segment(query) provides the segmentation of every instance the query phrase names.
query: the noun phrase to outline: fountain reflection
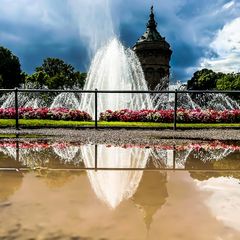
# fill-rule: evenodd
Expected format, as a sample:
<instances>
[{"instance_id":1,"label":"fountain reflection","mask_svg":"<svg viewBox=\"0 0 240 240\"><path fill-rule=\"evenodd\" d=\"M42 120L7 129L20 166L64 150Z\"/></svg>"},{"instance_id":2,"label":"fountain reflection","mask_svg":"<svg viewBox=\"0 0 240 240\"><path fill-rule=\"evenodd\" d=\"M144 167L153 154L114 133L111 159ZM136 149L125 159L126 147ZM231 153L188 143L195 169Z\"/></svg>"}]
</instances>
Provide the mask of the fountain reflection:
<instances>
[{"instance_id":1,"label":"fountain reflection","mask_svg":"<svg viewBox=\"0 0 240 240\"><path fill-rule=\"evenodd\" d=\"M106 203L106 204L112 208L116 208L124 199L129 199L135 192L141 179L143 172L138 170L126 171L100 171L93 172L95 171L87 171L87 172L91 185L99 199ZM140 169L145 168L149 155L150 149L130 148L126 149L119 147L107 147L103 145L99 145L97 148L97 165L100 169L101 167L118 169L125 168L138 168ZM81 148L82 152L83 159L86 167L91 168L95 167L96 162L95 155L95 146L91 145L86 145Z\"/></svg>"}]
</instances>

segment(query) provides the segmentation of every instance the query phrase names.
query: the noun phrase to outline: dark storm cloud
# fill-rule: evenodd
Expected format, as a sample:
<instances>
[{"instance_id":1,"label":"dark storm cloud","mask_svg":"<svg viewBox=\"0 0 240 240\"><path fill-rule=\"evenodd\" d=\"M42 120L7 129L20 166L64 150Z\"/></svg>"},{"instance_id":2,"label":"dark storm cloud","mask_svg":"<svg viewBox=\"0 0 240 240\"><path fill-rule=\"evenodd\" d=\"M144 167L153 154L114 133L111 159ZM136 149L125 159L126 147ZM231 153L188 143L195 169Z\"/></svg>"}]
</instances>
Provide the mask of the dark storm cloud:
<instances>
[{"instance_id":1,"label":"dark storm cloud","mask_svg":"<svg viewBox=\"0 0 240 240\"><path fill-rule=\"evenodd\" d=\"M30 73L34 71L35 67L40 65L43 59L47 57L58 57L73 65L78 69L84 71L88 70L89 62L88 52L90 40L84 35L86 30L89 30L88 34L91 34L92 28L94 21L91 16L85 16L88 10L88 6L85 0L20 0L16 1L12 0L1 0L0 17L0 44L10 49L20 58L23 70ZM192 0L146 1L133 0L129 1L117 0L110 1L111 11L114 26L117 33L126 46L132 47L138 38L144 33L151 3L154 2L155 14L160 34L170 43L173 53L171 62L173 75L178 79L184 80L188 79L199 64L200 59L210 52L209 46L214 37L217 33L224 25L238 16L240 7L237 1L225 0L220 0L212 1L206 0L198 1ZM79 2L79 7L76 12L69 6L74 2ZM102 19L100 9L98 14L95 13L95 19ZM94 0L92 2L100 3L104 0ZM76 19L83 21L81 25ZM82 31L79 35L79 29Z\"/></svg>"},{"instance_id":2,"label":"dark storm cloud","mask_svg":"<svg viewBox=\"0 0 240 240\"><path fill-rule=\"evenodd\" d=\"M207 0L198 1L192 0L176 0L172 1L155 1L155 17L158 24L158 29L161 35L170 43L173 53L171 62L172 68L172 73L177 79L185 80L189 78L199 65L200 60L211 53L211 56L216 55L209 47L211 42L221 28L230 21L238 17L240 8L239 4L234 1L222 0L211 1ZM119 27L122 39L124 41L128 42L132 45L141 35L145 30L145 26L148 18L150 1L139 1L133 0L126 5L121 1L117 4L121 5L121 12L124 13ZM127 9L134 9L130 11Z\"/></svg>"}]
</instances>

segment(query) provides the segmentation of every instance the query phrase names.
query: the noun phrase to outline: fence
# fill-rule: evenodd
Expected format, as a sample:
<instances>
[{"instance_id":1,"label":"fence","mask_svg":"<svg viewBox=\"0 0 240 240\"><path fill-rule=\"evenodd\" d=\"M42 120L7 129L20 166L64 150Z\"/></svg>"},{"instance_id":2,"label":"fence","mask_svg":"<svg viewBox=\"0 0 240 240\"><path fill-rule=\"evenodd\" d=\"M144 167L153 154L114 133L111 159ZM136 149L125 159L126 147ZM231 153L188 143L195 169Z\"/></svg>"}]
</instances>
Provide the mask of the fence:
<instances>
[{"instance_id":1,"label":"fence","mask_svg":"<svg viewBox=\"0 0 240 240\"><path fill-rule=\"evenodd\" d=\"M124 90L118 91L120 90L97 90L99 89L91 90L70 90L48 89L22 89L17 88L13 89L0 89L0 93L10 93L14 92L15 104L16 114L15 121L16 119L15 127L18 131L19 129L19 114L18 107L19 109L18 98L18 94L21 93L90 93L94 94L95 98L95 112L94 121L95 129L98 129L98 95L103 93L108 94L112 93L129 94L133 93L136 94L170 94L174 94L174 109L173 126L173 130L177 130L177 118L178 98L178 94L202 94L206 93L211 94L211 93L216 94L240 94L240 90L228 91L204 90L206 91L200 90L181 90L169 91L165 90L161 91L153 91L145 90L147 91L128 90L122 91Z\"/></svg>"}]
</instances>

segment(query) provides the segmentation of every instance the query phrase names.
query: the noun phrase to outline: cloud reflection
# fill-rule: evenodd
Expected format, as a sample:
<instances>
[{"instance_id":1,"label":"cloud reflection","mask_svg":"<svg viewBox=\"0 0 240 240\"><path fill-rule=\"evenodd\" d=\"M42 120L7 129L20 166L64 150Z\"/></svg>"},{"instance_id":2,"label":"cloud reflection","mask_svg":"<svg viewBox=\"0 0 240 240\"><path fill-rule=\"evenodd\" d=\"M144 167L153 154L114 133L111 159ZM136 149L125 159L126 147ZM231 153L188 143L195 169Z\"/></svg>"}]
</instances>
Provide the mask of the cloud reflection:
<instances>
[{"instance_id":1,"label":"cloud reflection","mask_svg":"<svg viewBox=\"0 0 240 240\"><path fill-rule=\"evenodd\" d=\"M240 231L240 223L239 219L240 213L240 205L239 201L240 197L240 190L239 185L240 183L238 179L231 177L220 177L216 178L211 178L205 181L201 181L195 180L197 186L200 190L205 192L209 192L210 194L209 198L204 202L210 209L212 213L218 220L222 222L227 226L236 230L236 231Z\"/></svg>"}]
</instances>

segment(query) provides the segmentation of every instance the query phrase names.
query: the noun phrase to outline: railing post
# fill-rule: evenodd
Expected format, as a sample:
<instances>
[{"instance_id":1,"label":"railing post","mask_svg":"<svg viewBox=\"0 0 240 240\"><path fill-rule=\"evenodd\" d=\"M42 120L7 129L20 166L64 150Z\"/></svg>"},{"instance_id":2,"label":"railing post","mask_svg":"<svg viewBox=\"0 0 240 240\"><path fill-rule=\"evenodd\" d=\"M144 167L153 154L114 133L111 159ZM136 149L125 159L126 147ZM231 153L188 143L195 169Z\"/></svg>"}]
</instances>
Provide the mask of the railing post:
<instances>
[{"instance_id":1,"label":"railing post","mask_svg":"<svg viewBox=\"0 0 240 240\"><path fill-rule=\"evenodd\" d=\"M98 165L98 146L99 145L95 144L95 171L97 171Z\"/></svg>"},{"instance_id":2,"label":"railing post","mask_svg":"<svg viewBox=\"0 0 240 240\"><path fill-rule=\"evenodd\" d=\"M16 134L16 159L18 163L19 161L19 136L20 135Z\"/></svg>"},{"instance_id":3,"label":"railing post","mask_svg":"<svg viewBox=\"0 0 240 240\"><path fill-rule=\"evenodd\" d=\"M99 90L95 89L95 129L98 129L98 109L97 111L98 107L98 91Z\"/></svg>"},{"instance_id":4,"label":"railing post","mask_svg":"<svg viewBox=\"0 0 240 240\"><path fill-rule=\"evenodd\" d=\"M18 103L18 88L15 88L15 92L14 90L15 96L15 119L16 121L15 126L16 130L19 130L19 118Z\"/></svg>"},{"instance_id":5,"label":"railing post","mask_svg":"<svg viewBox=\"0 0 240 240\"><path fill-rule=\"evenodd\" d=\"M173 170L177 169L176 168L176 147L174 143L173 148Z\"/></svg>"},{"instance_id":6,"label":"railing post","mask_svg":"<svg viewBox=\"0 0 240 240\"><path fill-rule=\"evenodd\" d=\"M176 124L177 122L177 104L178 106L177 101L177 93L178 95L177 89L175 89L174 98L174 125L173 130L175 131L177 128Z\"/></svg>"}]
</instances>

